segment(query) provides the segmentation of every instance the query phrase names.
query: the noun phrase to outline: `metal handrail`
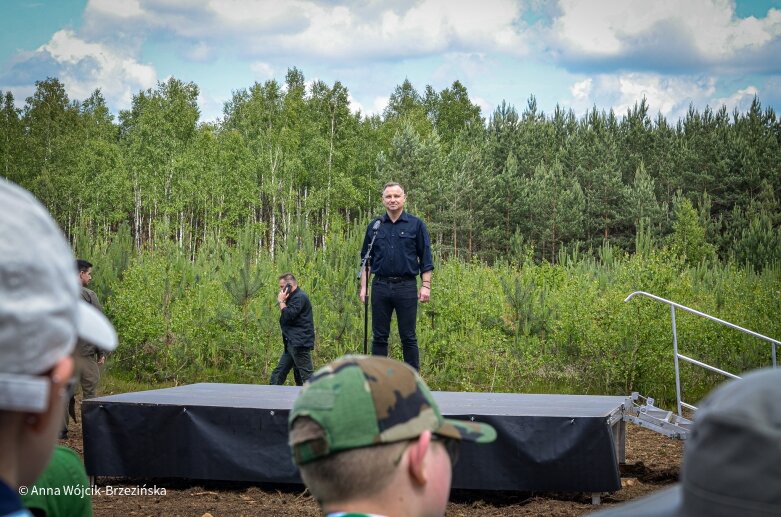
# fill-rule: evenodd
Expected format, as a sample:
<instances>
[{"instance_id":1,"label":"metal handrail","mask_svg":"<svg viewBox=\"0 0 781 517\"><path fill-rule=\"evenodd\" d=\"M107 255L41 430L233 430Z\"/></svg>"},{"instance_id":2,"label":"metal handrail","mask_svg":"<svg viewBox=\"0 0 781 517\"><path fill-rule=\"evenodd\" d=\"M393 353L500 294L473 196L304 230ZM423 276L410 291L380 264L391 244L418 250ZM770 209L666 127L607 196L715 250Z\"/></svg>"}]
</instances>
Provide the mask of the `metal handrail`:
<instances>
[{"instance_id":1,"label":"metal handrail","mask_svg":"<svg viewBox=\"0 0 781 517\"><path fill-rule=\"evenodd\" d=\"M671 312L675 370L676 391L678 415L682 416L682 406L695 411L697 407L683 402L681 396L679 359L684 361L731 378L739 379L739 376L714 367L686 356L679 353L678 348L678 344L675 309L678 308L763 340L770 342L772 346L772 364L773 368L777 368L777 347L781 342L750 330L671 301L643 291L636 291L627 296L623 302L627 302L637 295L642 295L663 303L670 305Z\"/></svg>"}]
</instances>

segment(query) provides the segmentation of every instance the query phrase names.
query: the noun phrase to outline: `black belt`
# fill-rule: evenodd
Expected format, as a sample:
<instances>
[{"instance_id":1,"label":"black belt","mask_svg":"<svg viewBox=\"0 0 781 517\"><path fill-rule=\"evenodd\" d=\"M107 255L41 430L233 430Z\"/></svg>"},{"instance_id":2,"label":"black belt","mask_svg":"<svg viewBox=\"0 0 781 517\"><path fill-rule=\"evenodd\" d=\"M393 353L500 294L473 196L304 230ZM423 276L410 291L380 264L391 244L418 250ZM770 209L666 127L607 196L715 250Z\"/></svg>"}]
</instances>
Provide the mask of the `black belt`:
<instances>
[{"instance_id":1,"label":"black belt","mask_svg":"<svg viewBox=\"0 0 781 517\"><path fill-rule=\"evenodd\" d=\"M386 282L391 283L397 283L409 281L415 281L417 277L413 276L376 276L377 280Z\"/></svg>"}]
</instances>

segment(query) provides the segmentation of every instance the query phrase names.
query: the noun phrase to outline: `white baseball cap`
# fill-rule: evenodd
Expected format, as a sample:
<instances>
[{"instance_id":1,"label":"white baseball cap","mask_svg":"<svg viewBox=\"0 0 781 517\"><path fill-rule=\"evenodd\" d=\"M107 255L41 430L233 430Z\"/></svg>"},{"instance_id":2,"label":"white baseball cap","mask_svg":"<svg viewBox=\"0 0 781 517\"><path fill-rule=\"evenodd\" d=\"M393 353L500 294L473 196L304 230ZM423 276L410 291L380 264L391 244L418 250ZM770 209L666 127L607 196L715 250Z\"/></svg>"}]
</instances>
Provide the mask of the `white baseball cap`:
<instances>
[{"instance_id":1,"label":"white baseball cap","mask_svg":"<svg viewBox=\"0 0 781 517\"><path fill-rule=\"evenodd\" d=\"M72 353L78 336L105 351L113 351L117 345L117 336L113 327L101 312L81 298L74 257L66 240L47 210L28 192L16 185L0 178L0 410L42 412L48 407L49 379L42 375L63 358Z\"/></svg>"}]
</instances>

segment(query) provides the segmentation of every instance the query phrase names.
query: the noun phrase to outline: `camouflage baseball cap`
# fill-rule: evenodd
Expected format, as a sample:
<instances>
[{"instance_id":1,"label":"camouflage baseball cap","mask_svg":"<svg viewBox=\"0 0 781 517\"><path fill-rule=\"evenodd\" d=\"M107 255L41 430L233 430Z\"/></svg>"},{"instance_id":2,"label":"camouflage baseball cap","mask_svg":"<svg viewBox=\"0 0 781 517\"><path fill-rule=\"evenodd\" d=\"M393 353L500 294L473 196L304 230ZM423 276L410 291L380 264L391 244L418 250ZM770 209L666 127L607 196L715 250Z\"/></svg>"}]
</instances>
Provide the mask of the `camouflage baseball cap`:
<instances>
[{"instance_id":1,"label":"camouflage baseball cap","mask_svg":"<svg viewBox=\"0 0 781 517\"><path fill-rule=\"evenodd\" d=\"M496 437L496 430L488 424L447 419L443 418L430 391L417 372L404 363L384 357L348 355L329 364L317 371L309 380L295 401L289 419L289 428L298 417L306 416L318 423L324 430L323 435L314 437L303 436L291 437L290 444L296 464L302 465L346 450L413 439L427 430L444 437L481 443L492 442Z\"/></svg>"}]
</instances>

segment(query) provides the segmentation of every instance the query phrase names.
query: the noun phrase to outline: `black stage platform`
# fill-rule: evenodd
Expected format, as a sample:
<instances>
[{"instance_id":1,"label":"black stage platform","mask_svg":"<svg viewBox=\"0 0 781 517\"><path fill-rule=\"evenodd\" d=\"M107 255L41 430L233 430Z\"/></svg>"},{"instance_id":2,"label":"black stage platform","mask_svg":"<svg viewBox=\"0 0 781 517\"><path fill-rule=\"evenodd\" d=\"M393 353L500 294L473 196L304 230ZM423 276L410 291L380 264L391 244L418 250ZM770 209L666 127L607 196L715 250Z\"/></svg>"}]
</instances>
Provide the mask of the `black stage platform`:
<instances>
[{"instance_id":1,"label":"black stage platform","mask_svg":"<svg viewBox=\"0 0 781 517\"><path fill-rule=\"evenodd\" d=\"M202 383L171 388L102 397L83 401L84 462L89 475L141 478L179 478L277 483L301 483L287 447L287 418L299 388L282 386L221 384ZM453 487L465 489L531 491L602 492L620 489L619 461L623 461L624 447L623 397L566 395L441 392L433 392L444 416L484 421L492 424L498 432L497 442L486 445L464 444L454 474Z\"/></svg>"}]
</instances>

